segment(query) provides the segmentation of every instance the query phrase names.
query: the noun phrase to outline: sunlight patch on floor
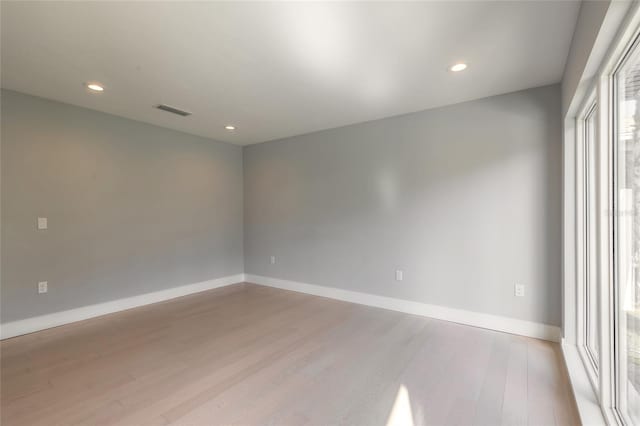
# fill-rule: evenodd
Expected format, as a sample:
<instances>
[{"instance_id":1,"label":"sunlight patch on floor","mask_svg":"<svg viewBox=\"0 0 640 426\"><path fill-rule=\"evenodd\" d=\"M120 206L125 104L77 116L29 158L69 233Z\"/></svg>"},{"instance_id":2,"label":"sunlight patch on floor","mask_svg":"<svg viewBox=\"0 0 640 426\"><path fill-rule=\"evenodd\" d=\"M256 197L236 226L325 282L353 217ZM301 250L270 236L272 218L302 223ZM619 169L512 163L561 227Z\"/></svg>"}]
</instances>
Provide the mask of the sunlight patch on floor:
<instances>
[{"instance_id":1,"label":"sunlight patch on floor","mask_svg":"<svg viewBox=\"0 0 640 426\"><path fill-rule=\"evenodd\" d=\"M414 426L414 424L409 394L407 388L402 384L399 389L392 409L386 424L386 426Z\"/></svg>"}]
</instances>

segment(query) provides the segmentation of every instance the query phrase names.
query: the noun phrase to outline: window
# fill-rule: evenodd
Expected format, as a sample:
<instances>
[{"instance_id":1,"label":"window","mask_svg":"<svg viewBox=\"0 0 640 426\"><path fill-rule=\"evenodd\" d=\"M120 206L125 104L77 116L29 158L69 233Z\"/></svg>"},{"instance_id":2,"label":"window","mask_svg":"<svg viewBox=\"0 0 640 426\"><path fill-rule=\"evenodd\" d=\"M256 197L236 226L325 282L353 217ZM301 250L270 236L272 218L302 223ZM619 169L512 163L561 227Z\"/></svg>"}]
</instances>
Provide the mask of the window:
<instances>
[{"instance_id":1,"label":"window","mask_svg":"<svg viewBox=\"0 0 640 426\"><path fill-rule=\"evenodd\" d=\"M596 129L597 107L595 100L588 107L582 119L582 152L583 180L582 184L583 196L582 217L583 221L582 240L583 272L582 285L583 321L582 344L585 350L590 366L597 375L598 368L599 346L599 336L598 329L600 321L598 305L599 301L597 287L597 277L596 226L598 215L596 195L597 191L596 168L596 155L597 151L596 140Z\"/></svg>"},{"instance_id":2,"label":"window","mask_svg":"<svg viewBox=\"0 0 640 426\"><path fill-rule=\"evenodd\" d=\"M613 76L614 105L613 116L614 125L612 177L613 188L613 271L615 295L615 326L614 335L617 361L616 366L616 404L621 416L629 423L640 424L640 49L636 41L629 50Z\"/></svg>"},{"instance_id":3,"label":"window","mask_svg":"<svg viewBox=\"0 0 640 426\"><path fill-rule=\"evenodd\" d=\"M583 96L570 104L568 112L575 120L565 120L565 290L564 315L565 333L563 349L581 357L565 356L578 390L576 398L590 393L590 389L581 387L586 375L590 380L601 410L594 409L589 396L582 398L581 414L599 417L593 423L604 421L610 425L640 425L640 2L634 2L624 12L596 73L591 80L584 80ZM572 361L582 358L582 363Z\"/></svg>"},{"instance_id":4,"label":"window","mask_svg":"<svg viewBox=\"0 0 640 426\"><path fill-rule=\"evenodd\" d=\"M577 156L578 165L577 176L577 204L578 250L579 254L578 265L579 270L578 277L577 302L579 321L577 343L594 387L598 388L599 352L599 331L600 317L599 313L598 280L597 226L599 217L598 201L596 196L598 192L597 161L598 148L597 139L597 126L598 108L594 89L577 120L578 136L577 141L578 145Z\"/></svg>"}]
</instances>

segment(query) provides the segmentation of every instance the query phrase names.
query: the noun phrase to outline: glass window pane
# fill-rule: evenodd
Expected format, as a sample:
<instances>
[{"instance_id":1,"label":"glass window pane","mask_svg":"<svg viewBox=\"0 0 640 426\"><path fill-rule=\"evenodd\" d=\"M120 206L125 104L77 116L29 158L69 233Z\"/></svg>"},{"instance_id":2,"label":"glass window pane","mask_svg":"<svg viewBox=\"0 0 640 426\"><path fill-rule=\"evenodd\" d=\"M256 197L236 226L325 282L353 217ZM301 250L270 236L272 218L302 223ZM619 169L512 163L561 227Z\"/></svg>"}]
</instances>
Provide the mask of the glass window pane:
<instances>
[{"instance_id":1,"label":"glass window pane","mask_svg":"<svg viewBox=\"0 0 640 426\"><path fill-rule=\"evenodd\" d=\"M623 415L627 416L635 423L640 423L640 276L639 271L640 249L640 94L640 51L636 46L615 75L616 99L616 109L615 113L616 135L614 146L614 258L615 262L614 281L616 292L616 307L618 322L616 328L616 337L619 356L618 363L618 403Z\"/></svg>"}]
</instances>

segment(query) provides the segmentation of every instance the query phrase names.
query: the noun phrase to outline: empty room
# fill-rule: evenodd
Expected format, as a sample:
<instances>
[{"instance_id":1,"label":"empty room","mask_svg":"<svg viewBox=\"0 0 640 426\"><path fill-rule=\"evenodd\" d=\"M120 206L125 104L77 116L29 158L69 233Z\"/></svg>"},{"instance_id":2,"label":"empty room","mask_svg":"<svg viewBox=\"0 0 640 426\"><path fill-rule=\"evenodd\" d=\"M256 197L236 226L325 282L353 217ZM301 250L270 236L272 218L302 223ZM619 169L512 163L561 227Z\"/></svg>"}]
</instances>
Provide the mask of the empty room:
<instances>
[{"instance_id":1,"label":"empty room","mask_svg":"<svg viewBox=\"0 0 640 426\"><path fill-rule=\"evenodd\" d=\"M640 2L628 0L385 1L0 1L0 425L353 426L640 425Z\"/></svg>"}]
</instances>

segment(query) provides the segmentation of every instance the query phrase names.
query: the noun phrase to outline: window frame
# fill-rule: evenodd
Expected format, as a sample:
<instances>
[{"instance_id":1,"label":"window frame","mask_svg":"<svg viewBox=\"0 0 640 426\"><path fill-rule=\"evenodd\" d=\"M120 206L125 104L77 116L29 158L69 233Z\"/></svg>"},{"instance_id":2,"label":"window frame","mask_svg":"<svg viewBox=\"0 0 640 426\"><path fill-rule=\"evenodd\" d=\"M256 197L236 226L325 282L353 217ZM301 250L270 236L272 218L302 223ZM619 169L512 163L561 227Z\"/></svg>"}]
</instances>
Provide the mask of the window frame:
<instances>
[{"instance_id":1,"label":"window frame","mask_svg":"<svg viewBox=\"0 0 640 426\"><path fill-rule=\"evenodd\" d=\"M613 396L611 400L616 417L625 425L630 425L634 424L626 408L628 398L625 378L627 377L626 364L622 357L626 356L626 339L620 339L616 337L627 330L623 326L626 322L624 315L624 310L618 308L621 302L621 297L619 293L619 259L616 253L619 222L619 204L617 187L618 183L618 155L619 133L616 127L618 121L619 107L617 74L623 69L632 55L640 50L640 27L625 45L624 49L619 55L614 67L606 77L609 88L610 104L610 118L609 122L611 126L609 146L609 171L611 214L610 226L611 244L610 254L611 258L611 279L612 295L610 303L613 308L613 326L610 330L613 347L614 356L612 360L612 368Z\"/></svg>"},{"instance_id":2,"label":"window frame","mask_svg":"<svg viewBox=\"0 0 640 426\"><path fill-rule=\"evenodd\" d=\"M584 374L590 383L596 397L605 422L610 425L629 425L633 424L626 412L625 382L620 377L627 377L619 355L627 353L616 337L620 331L621 311L616 309L618 303L614 229L615 187L616 123L614 114L617 107L616 73L635 49L640 49L640 2L634 2L628 9L608 47L592 80L584 82L576 112L568 116L565 126L565 191L565 274L565 301L563 351L565 345L573 346L577 351ZM585 125L584 121L595 101L597 107L595 152L596 182L596 207L597 215L595 235L597 290L599 301L599 337L598 368L596 372L585 345L586 334L584 286L585 260L583 256L584 238L584 182L583 145L585 138ZM568 366L572 362L564 353ZM583 398L581 403L589 403Z\"/></svg>"},{"instance_id":3,"label":"window frame","mask_svg":"<svg viewBox=\"0 0 640 426\"><path fill-rule=\"evenodd\" d=\"M599 108L597 94L597 88L593 87L588 93L576 119L576 255L576 305L577 325L576 342L579 353L594 391L598 392L599 386L599 363L592 352L588 341L589 329L589 311L588 300L589 286L594 286L598 301L597 305L599 311L600 293L599 289L600 283L597 264L595 274L591 275L589 271L589 259L598 260L598 215L592 218L587 203L592 197L595 207L595 211L599 211L599 201L596 190L599 180L597 163L598 159L599 131ZM588 122L592 117L595 121L595 142L588 139ZM589 183L590 173L594 176L594 188L590 187ZM593 148L593 152L589 152L589 144ZM594 156L592 161L588 155ZM589 195L589 190L595 192ZM595 330L599 335L601 330ZM592 230L591 223L595 225Z\"/></svg>"},{"instance_id":4,"label":"window frame","mask_svg":"<svg viewBox=\"0 0 640 426\"><path fill-rule=\"evenodd\" d=\"M600 70L596 75L597 87L597 101L599 110L598 127L598 155L597 162L599 170L597 175L598 195L598 207L602 213L598 222L598 254L600 305L600 369L598 398L606 421L611 425L633 425L632 419L626 413L626 396L625 381L621 381L619 377L626 377L625 367L620 358L626 351L617 337L620 331L621 311L617 309L619 299L617 280L615 220L617 204L615 187L617 132L616 128L617 96L616 74L636 48L640 50L640 9L636 3L632 8L612 44Z\"/></svg>"}]
</instances>

